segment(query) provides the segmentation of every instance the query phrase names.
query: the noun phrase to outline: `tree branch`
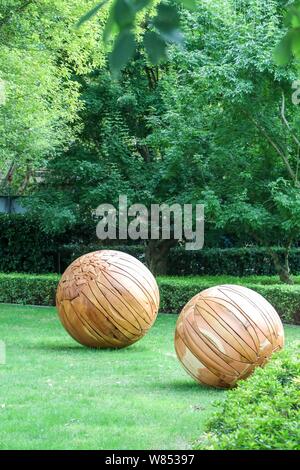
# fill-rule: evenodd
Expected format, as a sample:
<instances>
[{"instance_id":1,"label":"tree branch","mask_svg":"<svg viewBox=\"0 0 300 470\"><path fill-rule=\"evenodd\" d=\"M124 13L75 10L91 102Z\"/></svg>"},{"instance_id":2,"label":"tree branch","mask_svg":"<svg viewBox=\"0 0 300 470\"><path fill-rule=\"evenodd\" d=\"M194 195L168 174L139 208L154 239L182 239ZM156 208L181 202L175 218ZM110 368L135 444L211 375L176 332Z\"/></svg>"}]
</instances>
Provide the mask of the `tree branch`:
<instances>
[{"instance_id":1,"label":"tree branch","mask_svg":"<svg viewBox=\"0 0 300 470\"><path fill-rule=\"evenodd\" d=\"M247 115L255 126L265 137L270 144L281 158L284 163L289 174L291 179L296 183L294 184L298 186L298 185L295 172L293 170L289 162L288 158L280 147L271 137L263 126L257 122L251 114L247 113L246 112Z\"/></svg>"},{"instance_id":2,"label":"tree branch","mask_svg":"<svg viewBox=\"0 0 300 470\"><path fill-rule=\"evenodd\" d=\"M32 172L29 166L27 166L27 168L25 176L22 183L19 188L18 190L18 194L23 194L27 187L30 181L30 180L32 173Z\"/></svg>"}]
</instances>

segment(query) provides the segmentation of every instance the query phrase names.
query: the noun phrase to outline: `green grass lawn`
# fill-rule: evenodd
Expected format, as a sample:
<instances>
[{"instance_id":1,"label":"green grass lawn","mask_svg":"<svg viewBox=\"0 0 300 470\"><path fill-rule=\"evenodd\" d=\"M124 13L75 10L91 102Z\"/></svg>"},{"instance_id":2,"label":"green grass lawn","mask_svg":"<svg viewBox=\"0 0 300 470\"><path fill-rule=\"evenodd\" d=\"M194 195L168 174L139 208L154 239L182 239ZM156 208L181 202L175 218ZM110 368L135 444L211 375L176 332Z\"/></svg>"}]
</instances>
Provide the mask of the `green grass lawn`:
<instances>
[{"instance_id":1,"label":"green grass lawn","mask_svg":"<svg viewBox=\"0 0 300 470\"><path fill-rule=\"evenodd\" d=\"M115 351L89 350L74 342L62 328L53 308L46 308L0 305L0 340L5 341L7 350L6 365L0 365L0 449L190 449L192 441L200 436L205 421L211 412L213 400L225 397L226 392L207 388L198 385L184 372L176 358L173 346L173 335L176 319L176 315L160 315L152 329L144 339L127 349ZM287 342L300 338L300 327L286 326Z\"/></svg>"}]
</instances>

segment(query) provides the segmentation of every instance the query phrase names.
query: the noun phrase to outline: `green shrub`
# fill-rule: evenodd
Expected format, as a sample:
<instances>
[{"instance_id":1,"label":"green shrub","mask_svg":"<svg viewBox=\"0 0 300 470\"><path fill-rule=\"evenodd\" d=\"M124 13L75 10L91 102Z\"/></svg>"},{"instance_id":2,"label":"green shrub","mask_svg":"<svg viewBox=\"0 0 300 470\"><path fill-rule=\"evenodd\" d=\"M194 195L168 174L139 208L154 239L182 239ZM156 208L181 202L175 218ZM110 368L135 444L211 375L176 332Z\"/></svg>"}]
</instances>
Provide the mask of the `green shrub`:
<instances>
[{"instance_id":1,"label":"green shrub","mask_svg":"<svg viewBox=\"0 0 300 470\"><path fill-rule=\"evenodd\" d=\"M217 248L205 249L198 251L187 251L183 248L176 248L171 250L169 258L169 267L168 271L170 275L223 275L223 274L235 276L264 275L270 276L276 274L275 268L269 252L267 248L252 247L246 248L237 248L223 249ZM300 248L295 248L291 250L289 259L291 271L294 275L300 273ZM273 248L282 259L285 251L281 248Z\"/></svg>"},{"instance_id":2,"label":"green shrub","mask_svg":"<svg viewBox=\"0 0 300 470\"><path fill-rule=\"evenodd\" d=\"M300 324L300 285L289 286L282 284L268 284L266 277L261 280L266 284L258 284L258 278L238 278L222 276L223 277L203 277L179 278L164 277L158 278L161 297L161 311L179 313L185 304L195 295L200 291L216 285L225 284L240 284L256 291L266 298L274 307L281 317L283 321ZM273 278L269 278L270 283ZM276 282L274 278L272 282Z\"/></svg>"},{"instance_id":3,"label":"green shrub","mask_svg":"<svg viewBox=\"0 0 300 470\"><path fill-rule=\"evenodd\" d=\"M95 228L92 224L85 227L75 227L71 230L58 236L51 236L44 233L40 228L37 220L29 214L0 214L0 272L23 272L40 274L52 272L62 273L73 260L88 252L106 247L95 239ZM177 247L170 251L168 263L168 274L173 275L230 275L234 276L263 275L268 276L276 274L268 249L256 247L223 249L219 248L207 249L196 251L187 251L182 247ZM144 262L145 258L143 245L116 245L106 246L107 248L120 250L132 255ZM300 273L300 248L293 248L290 253L290 260L291 272L295 274ZM277 253L282 257L284 252L282 248L276 248ZM91 243L93 239L96 243Z\"/></svg>"},{"instance_id":4,"label":"green shrub","mask_svg":"<svg viewBox=\"0 0 300 470\"><path fill-rule=\"evenodd\" d=\"M101 249L109 249L118 250L126 253L138 259L142 262L144 262L144 247L141 245L125 245L107 246L102 246L98 244L91 244L87 245L79 244L70 244L59 247L60 267L60 272L63 272L68 266L71 262L84 254Z\"/></svg>"},{"instance_id":5,"label":"green shrub","mask_svg":"<svg viewBox=\"0 0 300 470\"><path fill-rule=\"evenodd\" d=\"M67 231L63 234L55 236L49 235L42 231L36 218L29 214L4 214L0 213L0 272L21 272L41 274L52 272L63 272L71 261L82 254L92 250L83 245L83 237L88 243L95 234L94 227L84 227L86 226L74 227L71 231ZM72 251L76 245L77 250L72 258ZM66 242L70 243L70 248L64 249ZM76 240L76 244L71 244L72 240ZM95 249L100 249L98 244Z\"/></svg>"},{"instance_id":6,"label":"green shrub","mask_svg":"<svg viewBox=\"0 0 300 470\"><path fill-rule=\"evenodd\" d=\"M239 384L237 388L228 392L224 401L218 402L216 411L207 423L206 432L195 445L195 449L226 450L300 450L300 362L299 345L295 344L294 349L276 354L264 369L258 368L249 379Z\"/></svg>"},{"instance_id":7,"label":"green shrub","mask_svg":"<svg viewBox=\"0 0 300 470\"><path fill-rule=\"evenodd\" d=\"M42 273L55 271L55 267L56 257L54 240L39 230L35 221L31 217L18 214L0 214L0 271L5 272L29 272Z\"/></svg>"},{"instance_id":8,"label":"green shrub","mask_svg":"<svg viewBox=\"0 0 300 470\"><path fill-rule=\"evenodd\" d=\"M197 277L183 278L177 277L159 277L157 280L159 285L161 298L160 311L167 313L179 313L185 304L196 294L202 290L220 284L237 284L244 285L255 290L265 297L275 308L285 322L300 324L300 285L288 286L281 284L276 284L277 278L255 277L241 278L221 276L222 277ZM0 302L7 303L29 304L42 305L54 305L55 293L60 276L55 274L45 275L15 274L2 274L0 276ZM297 283L300 283L300 278L296 278Z\"/></svg>"},{"instance_id":9,"label":"green shrub","mask_svg":"<svg viewBox=\"0 0 300 470\"><path fill-rule=\"evenodd\" d=\"M51 275L41 275L19 274L4 274L0 273L0 302L5 303L27 304L36 305L55 305L55 293L60 276L55 274Z\"/></svg>"}]
</instances>

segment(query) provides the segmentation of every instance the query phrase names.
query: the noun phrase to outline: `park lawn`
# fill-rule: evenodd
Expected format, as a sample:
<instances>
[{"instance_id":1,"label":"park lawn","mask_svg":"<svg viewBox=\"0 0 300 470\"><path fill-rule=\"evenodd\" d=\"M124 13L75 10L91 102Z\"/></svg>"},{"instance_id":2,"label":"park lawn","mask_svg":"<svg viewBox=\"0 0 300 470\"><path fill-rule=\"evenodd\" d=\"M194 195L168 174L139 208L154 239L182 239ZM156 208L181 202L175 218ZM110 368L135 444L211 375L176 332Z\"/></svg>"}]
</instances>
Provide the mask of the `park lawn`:
<instances>
[{"instance_id":1,"label":"park lawn","mask_svg":"<svg viewBox=\"0 0 300 470\"><path fill-rule=\"evenodd\" d=\"M0 449L190 449L193 441L201 435L205 422L213 408L213 400L225 397L226 391L205 388L197 384L184 372L176 358L173 346L173 335L177 315L160 315L151 331L141 341L126 349L114 351L89 350L74 342L62 328L53 307L28 307L1 304L0 309L0 340L5 341L7 352L6 365L0 365ZM286 325L287 343L300 338L300 327Z\"/></svg>"}]
</instances>

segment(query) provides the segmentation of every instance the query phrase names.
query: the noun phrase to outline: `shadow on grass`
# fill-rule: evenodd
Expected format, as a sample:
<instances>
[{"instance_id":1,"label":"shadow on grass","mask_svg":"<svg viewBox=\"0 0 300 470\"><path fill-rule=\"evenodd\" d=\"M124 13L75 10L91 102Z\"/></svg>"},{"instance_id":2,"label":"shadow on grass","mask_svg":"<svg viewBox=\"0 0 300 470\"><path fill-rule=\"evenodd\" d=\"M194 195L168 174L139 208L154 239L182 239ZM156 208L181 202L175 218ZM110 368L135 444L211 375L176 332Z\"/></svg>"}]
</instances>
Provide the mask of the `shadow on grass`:
<instances>
[{"instance_id":1,"label":"shadow on grass","mask_svg":"<svg viewBox=\"0 0 300 470\"><path fill-rule=\"evenodd\" d=\"M170 390L178 392L181 392L186 394L188 392L198 393L202 391L213 392L222 394L225 390L210 387L203 384L198 384L197 382L190 380L192 381L180 380L174 380L168 383L157 383L155 384L155 388L159 388L163 390Z\"/></svg>"},{"instance_id":2,"label":"shadow on grass","mask_svg":"<svg viewBox=\"0 0 300 470\"><path fill-rule=\"evenodd\" d=\"M55 352L74 352L74 353L87 351L90 352L95 350L85 348L85 347L75 343L76 344L66 344L62 343L60 344L48 343L50 344L42 343L38 343L34 344L27 345L27 349L39 351L50 352L48 353Z\"/></svg>"},{"instance_id":3,"label":"shadow on grass","mask_svg":"<svg viewBox=\"0 0 300 470\"><path fill-rule=\"evenodd\" d=\"M72 352L76 353L78 352L82 353L95 354L108 353L118 355L126 353L137 354L143 353L149 351L149 348L133 345L130 347L118 349L108 348L107 349L95 348L86 347L78 343L69 344L61 342L62 343L50 343L43 342L39 343L28 345L27 349L44 351L47 352L68 352L68 353Z\"/></svg>"}]
</instances>

